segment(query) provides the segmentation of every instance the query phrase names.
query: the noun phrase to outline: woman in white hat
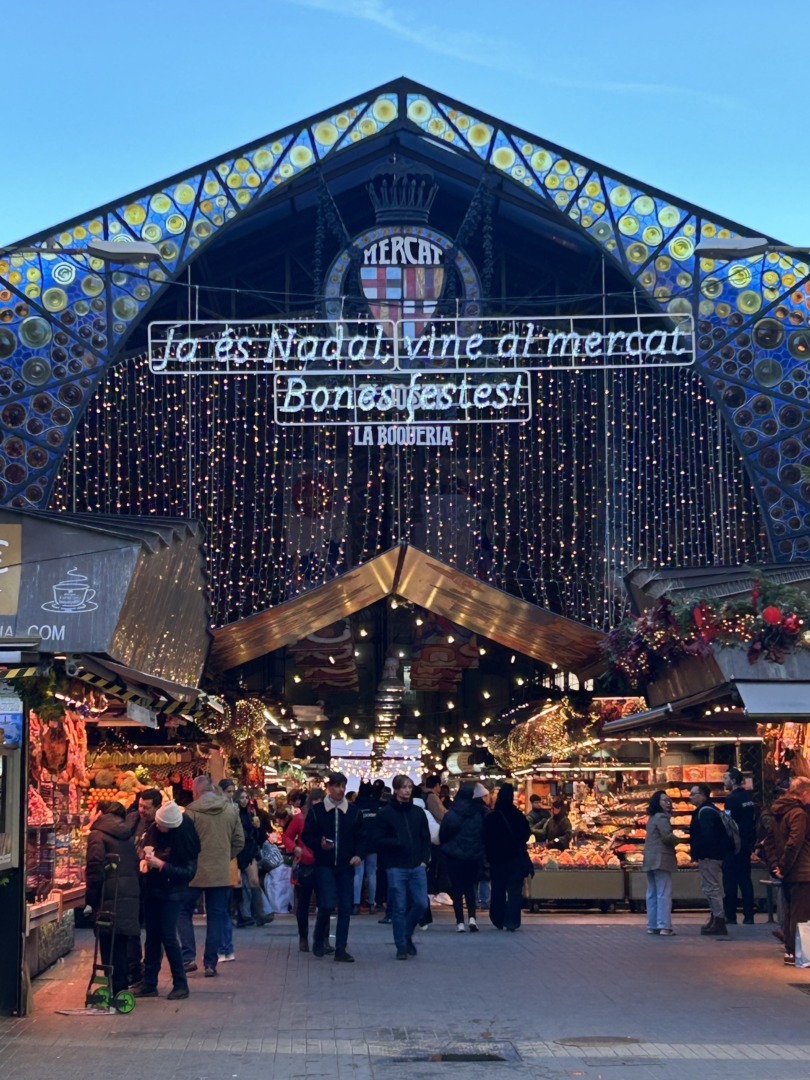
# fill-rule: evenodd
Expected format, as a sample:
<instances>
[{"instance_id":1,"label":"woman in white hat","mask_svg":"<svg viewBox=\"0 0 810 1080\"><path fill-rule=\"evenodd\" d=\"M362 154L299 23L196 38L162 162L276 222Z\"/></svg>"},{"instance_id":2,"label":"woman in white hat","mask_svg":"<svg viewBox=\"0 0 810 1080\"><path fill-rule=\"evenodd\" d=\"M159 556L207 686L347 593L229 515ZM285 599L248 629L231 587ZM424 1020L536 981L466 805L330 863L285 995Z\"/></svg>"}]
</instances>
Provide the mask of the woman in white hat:
<instances>
[{"instance_id":1,"label":"woman in white hat","mask_svg":"<svg viewBox=\"0 0 810 1080\"><path fill-rule=\"evenodd\" d=\"M158 997L158 978L164 950L168 959L174 986L167 996L170 1001L185 998L189 995L187 976L177 935L177 923L182 895L196 872L200 843L196 829L177 804L172 801L162 805L156 812L154 823L143 837L144 856L141 862L144 921L146 933L142 982L132 988L136 997Z\"/></svg>"}]
</instances>

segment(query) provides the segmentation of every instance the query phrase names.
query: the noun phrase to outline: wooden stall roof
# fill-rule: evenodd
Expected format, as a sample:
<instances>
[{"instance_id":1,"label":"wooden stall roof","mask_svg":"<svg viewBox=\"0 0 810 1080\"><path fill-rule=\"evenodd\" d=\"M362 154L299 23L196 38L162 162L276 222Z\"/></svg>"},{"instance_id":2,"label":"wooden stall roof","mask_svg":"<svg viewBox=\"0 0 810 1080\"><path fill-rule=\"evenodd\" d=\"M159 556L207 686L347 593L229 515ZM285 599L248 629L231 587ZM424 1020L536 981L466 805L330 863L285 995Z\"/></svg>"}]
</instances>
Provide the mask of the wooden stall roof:
<instances>
[{"instance_id":1,"label":"wooden stall roof","mask_svg":"<svg viewBox=\"0 0 810 1080\"><path fill-rule=\"evenodd\" d=\"M574 672L582 678L591 678L605 669L600 649L604 633L517 598L431 557L411 545L402 544L343 575L292 600L214 631L211 662L214 667L225 671L301 639L388 596L397 596L524 655Z\"/></svg>"},{"instance_id":2,"label":"wooden stall roof","mask_svg":"<svg viewBox=\"0 0 810 1080\"><path fill-rule=\"evenodd\" d=\"M789 584L810 593L810 562L726 566L714 566L702 568L638 568L625 577L625 584L635 610L639 613L651 607L663 594L675 599L694 595L719 602L741 598L750 593L756 576L762 576L778 584Z\"/></svg>"}]
</instances>

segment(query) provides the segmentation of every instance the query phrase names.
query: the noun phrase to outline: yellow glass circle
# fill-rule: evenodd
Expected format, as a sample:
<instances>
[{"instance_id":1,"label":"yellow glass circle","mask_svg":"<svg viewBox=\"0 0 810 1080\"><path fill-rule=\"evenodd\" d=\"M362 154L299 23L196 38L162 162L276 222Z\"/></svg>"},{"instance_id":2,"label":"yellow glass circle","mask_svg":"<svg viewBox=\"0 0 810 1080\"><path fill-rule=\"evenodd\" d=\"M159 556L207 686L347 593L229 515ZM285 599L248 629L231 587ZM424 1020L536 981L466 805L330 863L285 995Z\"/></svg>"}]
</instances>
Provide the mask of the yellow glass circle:
<instances>
[{"instance_id":1,"label":"yellow glass circle","mask_svg":"<svg viewBox=\"0 0 810 1080\"><path fill-rule=\"evenodd\" d=\"M727 278L730 284L736 288L745 288L751 283L753 276L749 267L743 264L736 263L729 267L727 273Z\"/></svg>"},{"instance_id":2,"label":"yellow glass circle","mask_svg":"<svg viewBox=\"0 0 810 1080\"><path fill-rule=\"evenodd\" d=\"M627 256L630 262L638 264L644 262L647 258L649 253L647 246L639 242L634 242L629 245L627 249Z\"/></svg>"},{"instance_id":3,"label":"yellow glass circle","mask_svg":"<svg viewBox=\"0 0 810 1080\"><path fill-rule=\"evenodd\" d=\"M554 173L551 173L545 177L545 186L550 189L554 189L558 188L560 184L560 180L559 176Z\"/></svg>"},{"instance_id":4,"label":"yellow glass circle","mask_svg":"<svg viewBox=\"0 0 810 1080\"><path fill-rule=\"evenodd\" d=\"M668 249L673 258L680 261L688 260L693 254L695 246L693 241L689 238L684 236L677 236L668 245Z\"/></svg>"},{"instance_id":5,"label":"yellow glass circle","mask_svg":"<svg viewBox=\"0 0 810 1080\"><path fill-rule=\"evenodd\" d=\"M658 221L664 229L670 229L676 227L680 221L681 217L680 211L676 207L669 205L661 207L658 213Z\"/></svg>"},{"instance_id":6,"label":"yellow glass circle","mask_svg":"<svg viewBox=\"0 0 810 1080\"><path fill-rule=\"evenodd\" d=\"M188 205L194 202L196 194L195 188L191 184L185 183L181 183L175 188L174 197L177 204L182 205Z\"/></svg>"},{"instance_id":7,"label":"yellow glass circle","mask_svg":"<svg viewBox=\"0 0 810 1080\"><path fill-rule=\"evenodd\" d=\"M244 157L238 157L234 163L234 167L238 172L243 173L247 172L251 166L249 160Z\"/></svg>"},{"instance_id":8,"label":"yellow glass circle","mask_svg":"<svg viewBox=\"0 0 810 1080\"><path fill-rule=\"evenodd\" d=\"M478 122L472 125L469 130L467 137L471 145L478 148L485 146L490 140L492 133L492 129L486 124Z\"/></svg>"},{"instance_id":9,"label":"yellow glass circle","mask_svg":"<svg viewBox=\"0 0 810 1080\"><path fill-rule=\"evenodd\" d=\"M723 285L721 280L715 277L710 276L703 279L700 285L700 291L707 299L716 299L723 294Z\"/></svg>"},{"instance_id":10,"label":"yellow glass circle","mask_svg":"<svg viewBox=\"0 0 810 1080\"><path fill-rule=\"evenodd\" d=\"M42 305L50 312L59 312L65 309L68 303L68 298L66 293L63 289L56 287L50 287L43 292L42 297Z\"/></svg>"},{"instance_id":11,"label":"yellow glass circle","mask_svg":"<svg viewBox=\"0 0 810 1080\"><path fill-rule=\"evenodd\" d=\"M633 214L625 214L619 219L618 226L619 230L625 235L630 236L635 235L639 229L639 221Z\"/></svg>"},{"instance_id":12,"label":"yellow glass circle","mask_svg":"<svg viewBox=\"0 0 810 1080\"><path fill-rule=\"evenodd\" d=\"M124 211L124 219L129 225L136 226L140 226L146 220L146 210L141 204L134 203L127 206Z\"/></svg>"},{"instance_id":13,"label":"yellow glass circle","mask_svg":"<svg viewBox=\"0 0 810 1080\"><path fill-rule=\"evenodd\" d=\"M611 202L618 207L623 207L629 205L632 195L629 189L623 185L618 185L610 191L609 197Z\"/></svg>"},{"instance_id":14,"label":"yellow glass circle","mask_svg":"<svg viewBox=\"0 0 810 1080\"><path fill-rule=\"evenodd\" d=\"M166 222L166 226L169 232L173 234L177 234L183 232L185 229L187 224L186 219L182 214L174 213L167 218Z\"/></svg>"},{"instance_id":15,"label":"yellow glass circle","mask_svg":"<svg viewBox=\"0 0 810 1080\"><path fill-rule=\"evenodd\" d=\"M313 135L315 139L320 145L327 146L332 146L338 139L340 134L336 124L326 121L320 123L314 128Z\"/></svg>"},{"instance_id":16,"label":"yellow glass circle","mask_svg":"<svg viewBox=\"0 0 810 1080\"><path fill-rule=\"evenodd\" d=\"M717 227L711 222L703 222L701 226L701 234L703 237L712 238L717 234Z\"/></svg>"},{"instance_id":17,"label":"yellow glass circle","mask_svg":"<svg viewBox=\"0 0 810 1080\"><path fill-rule=\"evenodd\" d=\"M242 184L242 176L237 173L231 173L228 177L226 182L229 188L234 189L240 188Z\"/></svg>"},{"instance_id":18,"label":"yellow glass circle","mask_svg":"<svg viewBox=\"0 0 810 1080\"><path fill-rule=\"evenodd\" d=\"M280 167L277 175L284 179L290 178L294 172L292 165L288 162L284 162Z\"/></svg>"},{"instance_id":19,"label":"yellow glass circle","mask_svg":"<svg viewBox=\"0 0 810 1080\"><path fill-rule=\"evenodd\" d=\"M159 193L152 196L150 202L150 206L153 211L159 214L163 214L171 210L173 205L171 200L165 193Z\"/></svg>"},{"instance_id":20,"label":"yellow glass circle","mask_svg":"<svg viewBox=\"0 0 810 1080\"><path fill-rule=\"evenodd\" d=\"M752 314L758 312L762 305L762 298L759 292L754 290L744 290L738 296L736 302L738 309L745 314Z\"/></svg>"},{"instance_id":21,"label":"yellow glass circle","mask_svg":"<svg viewBox=\"0 0 810 1080\"><path fill-rule=\"evenodd\" d=\"M567 174L570 170L570 162L561 158L556 161L554 165L555 171L561 175Z\"/></svg>"},{"instance_id":22,"label":"yellow glass circle","mask_svg":"<svg viewBox=\"0 0 810 1080\"><path fill-rule=\"evenodd\" d=\"M253 158L254 167L262 171L267 171L274 163L275 159L273 154L267 149L261 149L254 153Z\"/></svg>"},{"instance_id":23,"label":"yellow glass circle","mask_svg":"<svg viewBox=\"0 0 810 1080\"><path fill-rule=\"evenodd\" d=\"M669 271L672 265L672 261L668 255L659 255L655 261L656 268L661 272L665 272Z\"/></svg>"},{"instance_id":24,"label":"yellow glass circle","mask_svg":"<svg viewBox=\"0 0 810 1080\"><path fill-rule=\"evenodd\" d=\"M203 189L205 194L210 197L212 197L219 193L221 189L219 182L215 178L210 178L205 181Z\"/></svg>"},{"instance_id":25,"label":"yellow glass circle","mask_svg":"<svg viewBox=\"0 0 810 1080\"><path fill-rule=\"evenodd\" d=\"M310 147L306 145L300 144L293 148L290 155L290 159L293 165L299 168L304 168L310 165L313 160L313 153Z\"/></svg>"},{"instance_id":26,"label":"yellow glass circle","mask_svg":"<svg viewBox=\"0 0 810 1080\"><path fill-rule=\"evenodd\" d=\"M546 172L551 168L553 161L551 154L544 150L538 150L532 155L531 162L532 168L539 172ZM595 186L598 188L598 184Z\"/></svg>"},{"instance_id":27,"label":"yellow glass circle","mask_svg":"<svg viewBox=\"0 0 810 1080\"><path fill-rule=\"evenodd\" d=\"M577 178L573 175L569 174L563 178L563 185L566 190L571 191L575 190L578 183Z\"/></svg>"},{"instance_id":28,"label":"yellow glass circle","mask_svg":"<svg viewBox=\"0 0 810 1080\"><path fill-rule=\"evenodd\" d=\"M261 182L261 178L257 173L253 172L249 172L245 177L245 181L248 187L255 188L259 186Z\"/></svg>"},{"instance_id":29,"label":"yellow glass circle","mask_svg":"<svg viewBox=\"0 0 810 1080\"><path fill-rule=\"evenodd\" d=\"M346 113L342 113L336 117L335 122L336 126L342 131L346 129L350 125L350 120Z\"/></svg>"},{"instance_id":30,"label":"yellow glass circle","mask_svg":"<svg viewBox=\"0 0 810 1080\"><path fill-rule=\"evenodd\" d=\"M492 155L492 163L498 168L504 170L510 169L514 165L516 158L515 150L508 146L499 146Z\"/></svg>"},{"instance_id":31,"label":"yellow glass circle","mask_svg":"<svg viewBox=\"0 0 810 1080\"><path fill-rule=\"evenodd\" d=\"M398 113L397 107L395 102L388 98L380 98L374 104L372 108L372 113L379 122L385 124L389 123L397 117Z\"/></svg>"},{"instance_id":32,"label":"yellow glass circle","mask_svg":"<svg viewBox=\"0 0 810 1080\"><path fill-rule=\"evenodd\" d=\"M731 314L731 305L724 301L716 303L716 312L719 317L725 319Z\"/></svg>"},{"instance_id":33,"label":"yellow glass circle","mask_svg":"<svg viewBox=\"0 0 810 1080\"><path fill-rule=\"evenodd\" d=\"M25 295L30 299L38 299L41 293L41 289L39 285L35 284L28 284L25 289Z\"/></svg>"},{"instance_id":34,"label":"yellow glass circle","mask_svg":"<svg viewBox=\"0 0 810 1080\"><path fill-rule=\"evenodd\" d=\"M417 98L410 103L407 110L408 117L413 123L422 124L428 120L432 112L432 109L428 101L423 98Z\"/></svg>"},{"instance_id":35,"label":"yellow glass circle","mask_svg":"<svg viewBox=\"0 0 810 1080\"><path fill-rule=\"evenodd\" d=\"M433 116L428 123L427 128L429 132L437 136L441 136L447 128L446 120L439 116ZM361 130L363 126L361 123ZM376 124L374 129L376 131Z\"/></svg>"},{"instance_id":36,"label":"yellow glass circle","mask_svg":"<svg viewBox=\"0 0 810 1080\"><path fill-rule=\"evenodd\" d=\"M584 190L585 194L591 198L595 198L601 194L601 185L596 181L591 180L585 185Z\"/></svg>"},{"instance_id":37,"label":"yellow glass circle","mask_svg":"<svg viewBox=\"0 0 810 1080\"><path fill-rule=\"evenodd\" d=\"M643 241L652 247L658 246L661 242L663 238L663 233L659 226L651 225L643 229L642 237Z\"/></svg>"},{"instance_id":38,"label":"yellow glass circle","mask_svg":"<svg viewBox=\"0 0 810 1080\"><path fill-rule=\"evenodd\" d=\"M237 192L235 197L238 204L243 206L250 202L252 195L249 189L243 188L238 191Z\"/></svg>"},{"instance_id":39,"label":"yellow glass circle","mask_svg":"<svg viewBox=\"0 0 810 1080\"><path fill-rule=\"evenodd\" d=\"M642 216L646 216L654 212L655 208L654 200L651 197L643 195L636 198L633 203L633 207L637 214Z\"/></svg>"}]
</instances>

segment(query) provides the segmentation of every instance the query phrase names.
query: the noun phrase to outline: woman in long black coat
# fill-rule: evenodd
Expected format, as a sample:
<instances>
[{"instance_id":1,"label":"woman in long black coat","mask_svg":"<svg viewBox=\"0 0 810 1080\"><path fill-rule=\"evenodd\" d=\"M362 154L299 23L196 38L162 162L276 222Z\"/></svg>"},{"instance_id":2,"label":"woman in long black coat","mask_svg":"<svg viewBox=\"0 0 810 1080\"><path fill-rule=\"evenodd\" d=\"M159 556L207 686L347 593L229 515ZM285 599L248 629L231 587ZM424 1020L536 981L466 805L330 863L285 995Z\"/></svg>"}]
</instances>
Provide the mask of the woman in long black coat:
<instances>
[{"instance_id":1,"label":"woman in long black coat","mask_svg":"<svg viewBox=\"0 0 810 1080\"><path fill-rule=\"evenodd\" d=\"M133 826L125 822L126 810L119 802L102 800L97 806L98 815L92 822L88 838L86 868L86 902L93 910L103 964L113 965L113 995L128 988L127 938L140 936L140 899L139 860L132 836ZM114 926L114 946L112 931Z\"/></svg>"},{"instance_id":2,"label":"woman in long black coat","mask_svg":"<svg viewBox=\"0 0 810 1080\"><path fill-rule=\"evenodd\" d=\"M528 860L526 845L531 833L527 819L514 805L514 791L511 784L503 784L499 791L494 809L484 820L483 832L485 849L491 872L490 920L499 929L514 931L519 928L521 921L522 891Z\"/></svg>"},{"instance_id":3,"label":"woman in long black coat","mask_svg":"<svg viewBox=\"0 0 810 1080\"><path fill-rule=\"evenodd\" d=\"M441 850L445 857L451 885L451 893L458 932L465 932L463 905L466 901L468 916L468 927L471 932L477 932L475 893L484 857L483 826L487 812L484 799L488 793L483 785L465 781L460 787L455 800L440 824L440 838Z\"/></svg>"}]
</instances>

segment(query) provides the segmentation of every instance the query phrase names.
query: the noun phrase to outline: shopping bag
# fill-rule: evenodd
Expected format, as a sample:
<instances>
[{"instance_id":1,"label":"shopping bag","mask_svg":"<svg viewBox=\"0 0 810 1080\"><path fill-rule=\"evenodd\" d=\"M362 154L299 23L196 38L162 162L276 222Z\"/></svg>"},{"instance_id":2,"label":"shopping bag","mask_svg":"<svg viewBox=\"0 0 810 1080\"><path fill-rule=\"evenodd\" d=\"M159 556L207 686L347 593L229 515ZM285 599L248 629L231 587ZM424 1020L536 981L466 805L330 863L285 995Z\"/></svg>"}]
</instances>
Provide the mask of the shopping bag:
<instances>
[{"instance_id":1,"label":"shopping bag","mask_svg":"<svg viewBox=\"0 0 810 1080\"><path fill-rule=\"evenodd\" d=\"M798 968L805 968L810 967L810 922L797 923L795 946L795 966Z\"/></svg>"}]
</instances>

